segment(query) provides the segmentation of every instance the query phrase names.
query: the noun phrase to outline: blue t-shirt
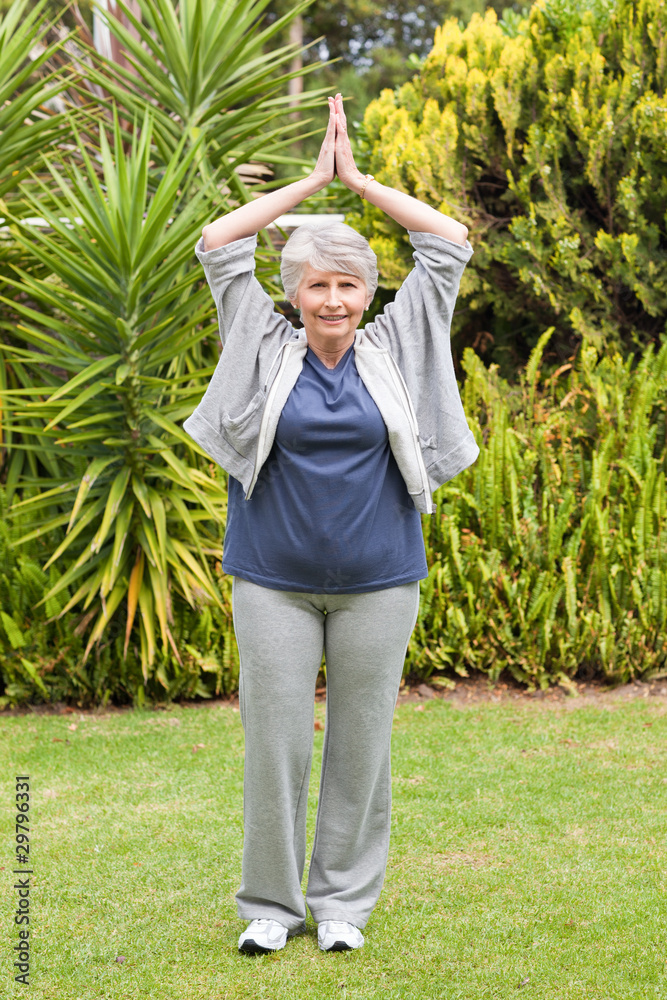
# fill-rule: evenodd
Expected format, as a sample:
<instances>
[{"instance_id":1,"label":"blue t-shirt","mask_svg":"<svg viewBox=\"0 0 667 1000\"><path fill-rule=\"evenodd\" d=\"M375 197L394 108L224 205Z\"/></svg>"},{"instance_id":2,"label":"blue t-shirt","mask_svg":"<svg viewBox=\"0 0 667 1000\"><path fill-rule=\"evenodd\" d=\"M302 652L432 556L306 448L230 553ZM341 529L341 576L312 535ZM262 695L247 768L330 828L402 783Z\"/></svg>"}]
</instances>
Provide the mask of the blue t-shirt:
<instances>
[{"instance_id":1,"label":"blue t-shirt","mask_svg":"<svg viewBox=\"0 0 667 1000\"><path fill-rule=\"evenodd\" d=\"M420 516L414 506L390 448L386 426L379 411L358 374L352 345L334 369L328 369L309 347L300 374L281 413L272 450L261 471L250 499L246 500L240 483L230 476L227 521L223 557L223 571L271 589L318 593L358 593L383 589L426 578L427 570Z\"/></svg>"}]
</instances>

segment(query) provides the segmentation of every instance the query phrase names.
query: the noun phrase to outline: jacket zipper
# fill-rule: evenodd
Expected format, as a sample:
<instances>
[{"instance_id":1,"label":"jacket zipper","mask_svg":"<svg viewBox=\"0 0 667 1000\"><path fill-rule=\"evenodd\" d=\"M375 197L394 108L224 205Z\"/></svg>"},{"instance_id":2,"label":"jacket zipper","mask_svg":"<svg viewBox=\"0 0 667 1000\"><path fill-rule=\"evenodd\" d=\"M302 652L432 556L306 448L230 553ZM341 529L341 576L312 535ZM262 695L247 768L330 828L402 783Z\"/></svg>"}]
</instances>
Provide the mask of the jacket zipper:
<instances>
[{"instance_id":1,"label":"jacket zipper","mask_svg":"<svg viewBox=\"0 0 667 1000\"><path fill-rule=\"evenodd\" d=\"M269 368L264 384L264 389L266 389L272 371L286 344L283 344L276 354Z\"/></svg>"},{"instance_id":2,"label":"jacket zipper","mask_svg":"<svg viewBox=\"0 0 667 1000\"><path fill-rule=\"evenodd\" d=\"M266 428L268 421L268 417L282 374L287 363L292 342L288 341L282 346L283 356L277 374L273 382L266 400L258 434L257 448L256 452L255 465L250 485L247 493L245 499L249 500L254 489L260 470L258 466L259 462L259 457L261 453L266 435ZM274 358L271 368L276 363ZM268 383L268 375L265 385Z\"/></svg>"},{"instance_id":3,"label":"jacket zipper","mask_svg":"<svg viewBox=\"0 0 667 1000\"><path fill-rule=\"evenodd\" d=\"M410 420L415 448L422 484L422 488L426 496L431 498L430 486L419 443L418 428L416 417L409 394L402 375L395 361L388 351L385 356L392 378L397 387Z\"/></svg>"}]
</instances>

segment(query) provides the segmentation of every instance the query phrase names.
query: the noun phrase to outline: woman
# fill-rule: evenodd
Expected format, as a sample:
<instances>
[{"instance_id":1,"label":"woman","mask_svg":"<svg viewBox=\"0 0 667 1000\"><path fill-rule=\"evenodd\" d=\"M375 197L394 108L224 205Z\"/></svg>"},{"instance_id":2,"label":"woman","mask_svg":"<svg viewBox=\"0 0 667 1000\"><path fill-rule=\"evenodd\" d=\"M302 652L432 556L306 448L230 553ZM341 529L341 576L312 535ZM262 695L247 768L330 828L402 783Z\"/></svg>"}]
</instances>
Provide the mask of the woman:
<instances>
[{"instance_id":1,"label":"woman","mask_svg":"<svg viewBox=\"0 0 667 1000\"><path fill-rule=\"evenodd\" d=\"M428 575L419 515L433 511L431 491L475 461L479 450L466 423L452 365L449 328L461 274L472 252L464 225L358 171L349 142L341 94L329 99L330 119L316 166L309 176L243 206L207 226L196 249L215 299L224 349L206 394L183 427L230 475L223 569L233 576L233 615L240 656L240 709L245 733L244 842L241 886L236 896L239 916L251 921L238 942L241 952L273 952L305 928L306 902L318 926L318 943L323 950L355 949L363 944L362 931L380 894L388 855L391 801L390 746L392 720L408 642L417 617L420 579ZM278 312L253 275L257 232L328 184L334 176L409 230L417 264L385 312L362 330L357 328L377 286L376 258L365 239L345 225L297 228L282 252L281 273L287 296L300 311L304 329L297 330ZM327 713L316 831L305 902L301 888L306 848L306 809L312 750L314 690L324 648L327 667Z\"/></svg>"}]
</instances>

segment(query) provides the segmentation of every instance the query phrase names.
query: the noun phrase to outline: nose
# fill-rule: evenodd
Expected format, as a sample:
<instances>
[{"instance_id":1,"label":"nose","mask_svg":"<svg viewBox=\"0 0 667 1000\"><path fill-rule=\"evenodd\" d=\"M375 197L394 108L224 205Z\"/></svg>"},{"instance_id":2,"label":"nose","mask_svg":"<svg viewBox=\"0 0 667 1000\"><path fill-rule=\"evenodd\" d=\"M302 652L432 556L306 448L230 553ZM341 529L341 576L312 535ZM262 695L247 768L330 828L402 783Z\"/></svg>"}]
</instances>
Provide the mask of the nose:
<instances>
[{"instance_id":1,"label":"nose","mask_svg":"<svg viewBox=\"0 0 667 1000\"><path fill-rule=\"evenodd\" d=\"M326 306L331 308L333 310L337 309L340 305L341 301L338 288L334 285L330 285L327 289Z\"/></svg>"}]
</instances>

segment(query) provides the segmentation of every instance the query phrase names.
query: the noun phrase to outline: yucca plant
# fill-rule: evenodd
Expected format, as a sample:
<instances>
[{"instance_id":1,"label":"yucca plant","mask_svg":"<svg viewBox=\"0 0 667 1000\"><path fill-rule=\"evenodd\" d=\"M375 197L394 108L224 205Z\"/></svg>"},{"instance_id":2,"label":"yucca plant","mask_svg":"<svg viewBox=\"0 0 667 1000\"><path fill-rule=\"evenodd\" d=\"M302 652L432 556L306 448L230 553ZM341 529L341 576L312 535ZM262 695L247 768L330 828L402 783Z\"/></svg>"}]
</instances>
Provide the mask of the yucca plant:
<instances>
[{"instance_id":1,"label":"yucca plant","mask_svg":"<svg viewBox=\"0 0 667 1000\"><path fill-rule=\"evenodd\" d=\"M67 117L50 109L49 102L68 85L68 76L55 74L49 63L62 44L58 41L46 46L44 38L50 28L43 17L47 0L42 0L31 8L26 0L16 0L0 16L0 293L7 291L4 281L6 275L11 274L13 265L23 263L23 256L6 226L7 213L24 214L30 210L18 197L18 185L27 179L29 170L36 169L44 150L65 139L72 131ZM12 308L0 307L0 336L11 338L15 327L15 314ZM4 463L5 449L12 440L0 408L0 470ZM11 488L22 468L22 456L18 454L10 475L5 468L5 480ZM7 388L12 381L0 356L0 388Z\"/></svg>"},{"instance_id":2,"label":"yucca plant","mask_svg":"<svg viewBox=\"0 0 667 1000\"><path fill-rule=\"evenodd\" d=\"M41 571L57 573L34 610L57 608L59 618L80 607L77 633L88 639L77 674L88 701L110 696L142 700L145 690L155 697L155 677L168 696L210 693L209 673L218 692L234 687L238 666L231 625L229 582L219 572L226 497L224 476L180 429L180 422L197 404L218 357L213 304L192 250L203 223L248 195L235 168L248 160L295 162L282 152L296 126L281 114L287 106L284 65L294 56L295 46L270 50L271 37L308 4L300 4L278 25L262 29L263 2L139 0L138 40L100 7L137 71L131 74L89 48L86 65L72 52L80 90L87 95L104 88L99 110L112 118L113 141L94 139L100 114L87 112L85 139L79 137L73 115L58 119L64 131L42 131L43 149L68 165L50 166L44 158L32 172L27 156L11 180L14 189L22 178L21 201L6 207L5 245L11 248L11 270L0 300L4 308L0 396L6 452L2 462L8 497L18 499L7 515L21 520L29 512L32 528L11 543L17 550L37 539L57 539ZM4 36L16 31L26 2L14 4ZM259 277L271 287L271 246L267 258L260 253ZM40 8L23 22L33 45ZM72 73L61 73L55 85L72 95ZM132 671L136 645L144 682L136 685ZM28 215L47 220L48 232L22 221ZM117 662L113 668L100 664L112 644ZM44 67L56 48L49 47L32 66ZM15 101L28 76L16 79ZM94 648L96 666L84 666ZM64 148L54 140L74 137Z\"/></svg>"},{"instance_id":3,"label":"yucca plant","mask_svg":"<svg viewBox=\"0 0 667 1000\"><path fill-rule=\"evenodd\" d=\"M256 156L264 163L295 163L294 155L286 155L285 147L293 143L304 124L287 117L291 99L285 84L295 74L284 70L301 48L294 44L273 47L286 26L309 6L313 0L301 0L273 24L262 26L262 17L271 0L179 0L137 0L139 18L122 0L117 3L134 32L96 3L95 12L121 44L133 72L105 59L90 49L93 66L85 72L88 79L103 87L129 115L141 115L148 104L154 116L155 162L166 165L185 139L184 149L204 138L198 149L198 162L204 179L216 176L221 167L224 181L243 197L243 189L235 168ZM325 91L317 90L301 97L301 108L312 106ZM314 62L305 72L312 72L322 64Z\"/></svg>"},{"instance_id":4,"label":"yucca plant","mask_svg":"<svg viewBox=\"0 0 667 1000\"><path fill-rule=\"evenodd\" d=\"M157 680L144 686L140 657L133 641L123 655L125 623L117 614L105 630L104 637L87 663L83 662L89 614L82 615L76 608L60 614L71 596L68 587L42 601L46 593L56 584L62 572L55 561L44 571L44 560L60 545L66 535L64 525L47 532L41 531L44 513L27 505L10 513L6 490L0 485L0 709L35 702L70 702L81 706L134 701L139 704L146 698L158 701L175 698L207 697L234 692L238 683L238 655L232 629L229 589L222 578L224 609L215 604L192 607L178 597L174 601L174 623L170 626L184 663L173 671L158 646L156 653L156 672L173 677L167 689ZM17 540L32 533L36 525L40 532L17 547Z\"/></svg>"},{"instance_id":5,"label":"yucca plant","mask_svg":"<svg viewBox=\"0 0 667 1000\"><path fill-rule=\"evenodd\" d=\"M38 700L45 701L80 699L83 693L87 699L103 703L108 689L109 655L99 658L96 668L99 678L81 671L79 665L84 646L78 626L79 615L74 611L49 621L49 616L56 616L66 602L62 595L50 598L37 612L35 606L47 590L57 582L60 573L53 563L46 572L41 567L49 551L59 542L62 530L39 535L15 549L11 544L42 518L28 508L20 515L8 516L7 491L0 485L0 708Z\"/></svg>"},{"instance_id":6,"label":"yucca plant","mask_svg":"<svg viewBox=\"0 0 667 1000\"><path fill-rule=\"evenodd\" d=\"M210 563L220 556L226 497L223 479L179 425L196 406L212 367L193 371L190 346L215 334L211 294L192 263L194 244L205 216L207 191L193 192L198 144L182 142L151 191L153 122L147 113L127 152L117 119L112 144L100 133L102 170L79 141L77 152L83 166L49 167L53 184L38 196L32 188L23 189L27 204L49 222L49 233L14 219L14 237L51 275L44 279L20 270L13 285L32 301L17 296L12 305L21 317L19 331L26 347L3 346L18 387L3 391L5 405L11 408L14 433L22 436L12 447L32 451L40 463L38 477L22 477L22 487L39 491L14 505L20 512L28 507L43 512L43 523L17 543L66 524L66 536L42 567L61 566L61 576L40 603L70 588L74 591L60 614L80 604L92 624L83 661L114 618L124 615L126 654L137 615L142 668L145 682L153 667L158 630L164 655L169 647L177 665L183 662L172 632L172 592L194 608L210 602L226 608ZM171 681L162 669L159 679L168 690Z\"/></svg>"},{"instance_id":7,"label":"yucca plant","mask_svg":"<svg viewBox=\"0 0 667 1000\"><path fill-rule=\"evenodd\" d=\"M62 43L58 41L39 47L49 28L42 17L48 0L42 0L30 9L28 0L16 0L0 18L0 199L6 199L18 186L41 153L51 144L63 138L69 131L69 123L64 115L49 111L47 102L68 86L69 79L49 70L49 62ZM0 201L0 216L4 213Z\"/></svg>"}]
</instances>

